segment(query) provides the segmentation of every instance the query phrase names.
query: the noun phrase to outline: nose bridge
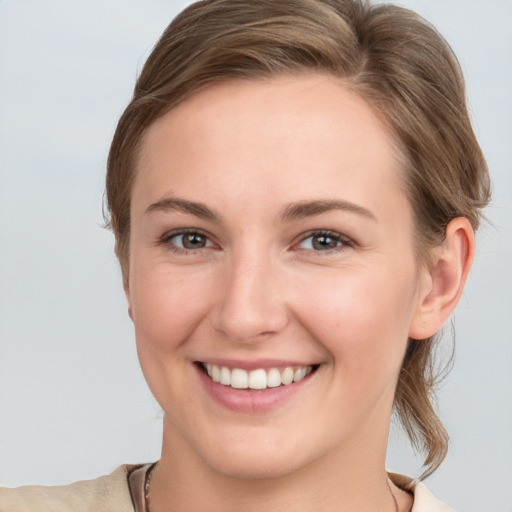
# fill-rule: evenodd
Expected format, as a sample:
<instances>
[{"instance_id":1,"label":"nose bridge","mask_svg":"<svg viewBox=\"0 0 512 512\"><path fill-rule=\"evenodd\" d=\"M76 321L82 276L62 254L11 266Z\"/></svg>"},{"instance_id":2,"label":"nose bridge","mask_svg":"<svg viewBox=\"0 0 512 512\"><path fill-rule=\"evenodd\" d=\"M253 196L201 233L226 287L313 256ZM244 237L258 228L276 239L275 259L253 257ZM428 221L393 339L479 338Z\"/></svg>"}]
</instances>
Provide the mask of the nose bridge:
<instances>
[{"instance_id":1,"label":"nose bridge","mask_svg":"<svg viewBox=\"0 0 512 512\"><path fill-rule=\"evenodd\" d=\"M240 342L250 342L261 336L279 332L287 322L287 314L285 302L279 292L279 280L277 265L269 253L254 247L232 254L219 295L215 327L233 340Z\"/></svg>"}]
</instances>

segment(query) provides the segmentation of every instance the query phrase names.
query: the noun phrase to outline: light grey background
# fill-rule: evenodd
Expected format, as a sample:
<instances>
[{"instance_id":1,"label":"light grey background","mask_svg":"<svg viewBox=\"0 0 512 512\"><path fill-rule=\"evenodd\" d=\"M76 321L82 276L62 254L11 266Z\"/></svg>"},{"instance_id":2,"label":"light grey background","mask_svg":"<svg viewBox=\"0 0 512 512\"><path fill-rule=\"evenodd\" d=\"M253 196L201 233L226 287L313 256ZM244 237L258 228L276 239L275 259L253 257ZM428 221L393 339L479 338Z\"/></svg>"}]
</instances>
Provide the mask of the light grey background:
<instances>
[{"instance_id":1,"label":"light grey background","mask_svg":"<svg viewBox=\"0 0 512 512\"><path fill-rule=\"evenodd\" d=\"M160 413L145 384L136 359L132 327L127 316L111 234L100 227L105 160L114 125L130 95L136 74L155 41L172 17L189 2L154 0L4 0L0 1L0 481L4 486L30 483L57 484L98 476L122 463L156 460L160 447ZM480 232L478 254L474 270L456 317L457 353L455 368L440 394L441 413L453 438L450 454L441 469L427 482L436 495L461 511L512 511L512 32L512 0L408 0L400 3L417 10L434 23L454 47L465 71L472 116L494 179L494 202L488 213L491 223ZM389 467L415 476L420 473L419 463L402 437L392 433Z\"/></svg>"}]
</instances>

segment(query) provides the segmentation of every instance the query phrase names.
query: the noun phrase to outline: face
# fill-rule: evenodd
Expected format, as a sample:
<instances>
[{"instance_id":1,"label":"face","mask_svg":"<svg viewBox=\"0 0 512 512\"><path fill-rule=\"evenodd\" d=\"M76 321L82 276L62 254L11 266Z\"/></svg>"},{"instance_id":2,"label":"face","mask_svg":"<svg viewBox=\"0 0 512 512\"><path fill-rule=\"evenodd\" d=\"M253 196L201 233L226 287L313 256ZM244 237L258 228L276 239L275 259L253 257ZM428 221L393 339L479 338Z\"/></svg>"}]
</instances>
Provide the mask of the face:
<instances>
[{"instance_id":1,"label":"face","mask_svg":"<svg viewBox=\"0 0 512 512\"><path fill-rule=\"evenodd\" d=\"M402 175L389 135L367 104L332 77L314 75L303 77L282 77L267 81L232 81L214 85L196 94L154 123L146 134L132 196L129 273L126 291L135 328L140 361L149 386L165 412L164 438L192 459L224 474L251 477L286 475L306 466L384 452L393 396L407 340L415 322L422 291L423 271L415 259L412 212L402 186Z\"/></svg>"}]
</instances>

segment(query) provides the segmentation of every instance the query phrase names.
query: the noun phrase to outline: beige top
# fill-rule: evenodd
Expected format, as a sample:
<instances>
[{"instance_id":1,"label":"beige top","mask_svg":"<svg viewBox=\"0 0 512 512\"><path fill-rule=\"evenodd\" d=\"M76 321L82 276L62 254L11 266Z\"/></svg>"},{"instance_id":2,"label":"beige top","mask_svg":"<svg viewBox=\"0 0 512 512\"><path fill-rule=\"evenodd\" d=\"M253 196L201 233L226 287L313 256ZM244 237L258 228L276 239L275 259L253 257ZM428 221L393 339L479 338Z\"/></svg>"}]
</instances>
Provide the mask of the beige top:
<instances>
[{"instance_id":1,"label":"beige top","mask_svg":"<svg viewBox=\"0 0 512 512\"><path fill-rule=\"evenodd\" d=\"M67 485L51 487L41 486L26 486L13 489L7 488L0 488L0 512L144 512L144 488L146 473L152 464L145 465L123 465L116 469L112 474L92 480L82 481ZM411 512L452 512L454 511L439 501L431 494L425 485L420 482L401 475L389 474L391 480L398 486L414 494L414 504Z\"/></svg>"}]
</instances>

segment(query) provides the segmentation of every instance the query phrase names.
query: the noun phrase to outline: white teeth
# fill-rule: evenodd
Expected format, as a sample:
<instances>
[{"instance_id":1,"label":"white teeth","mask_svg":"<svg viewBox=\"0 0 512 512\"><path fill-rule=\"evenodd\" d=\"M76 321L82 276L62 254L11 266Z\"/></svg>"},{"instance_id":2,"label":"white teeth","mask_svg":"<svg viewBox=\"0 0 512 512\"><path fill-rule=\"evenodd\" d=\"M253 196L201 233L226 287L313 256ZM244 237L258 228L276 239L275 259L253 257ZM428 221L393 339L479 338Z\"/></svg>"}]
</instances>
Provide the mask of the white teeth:
<instances>
[{"instance_id":1,"label":"white teeth","mask_svg":"<svg viewBox=\"0 0 512 512\"><path fill-rule=\"evenodd\" d=\"M277 387L281 385L281 375L278 369L277 368L273 368L271 369L270 369L267 375L267 387Z\"/></svg>"},{"instance_id":2,"label":"white teeth","mask_svg":"<svg viewBox=\"0 0 512 512\"><path fill-rule=\"evenodd\" d=\"M220 383L224 385L230 385L231 383L231 374L230 370L226 367L222 367L220 371Z\"/></svg>"},{"instance_id":3,"label":"white teeth","mask_svg":"<svg viewBox=\"0 0 512 512\"><path fill-rule=\"evenodd\" d=\"M266 373L264 369L258 369L250 372L249 375L249 388L254 389L265 389L267 386L267 378Z\"/></svg>"},{"instance_id":4,"label":"white teeth","mask_svg":"<svg viewBox=\"0 0 512 512\"><path fill-rule=\"evenodd\" d=\"M284 371L282 372L281 377L282 383L283 385L287 385L293 382L294 372L293 368L289 367L286 367Z\"/></svg>"},{"instance_id":5,"label":"white teeth","mask_svg":"<svg viewBox=\"0 0 512 512\"><path fill-rule=\"evenodd\" d=\"M248 389L260 390L268 388L274 388L283 385L288 385L294 382L298 382L303 379L312 372L312 366L287 367L281 371L277 368L270 368L268 371L262 368L253 370L249 372L238 368L230 369L224 366L221 367L214 364L208 363L204 365L207 373L214 382L237 389Z\"/></svg>"},{"instance_id":6,"label":"white teeth","mask_svg":"<svg viewBox=\"0 0 512 512\"><path fill-rule=\"evenodd\" d=\"M233 369L231 373L231 387L238 389L245 389L249 387L248 379L248 375L246 371L242 369Z\"/></svg>"},{"instance_id":7,"label":"white teeth","mask_svg":"<svg viewBox=\"0 0 512 512\"><path fill-rule=\"evenodd\" d=\"M297 382L303 379L306 375L306 369L305 367L301 367L296 370L294 374L294 379L293 377L294 382Z\"/></svg>"}]
</instances>

